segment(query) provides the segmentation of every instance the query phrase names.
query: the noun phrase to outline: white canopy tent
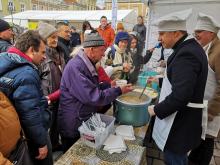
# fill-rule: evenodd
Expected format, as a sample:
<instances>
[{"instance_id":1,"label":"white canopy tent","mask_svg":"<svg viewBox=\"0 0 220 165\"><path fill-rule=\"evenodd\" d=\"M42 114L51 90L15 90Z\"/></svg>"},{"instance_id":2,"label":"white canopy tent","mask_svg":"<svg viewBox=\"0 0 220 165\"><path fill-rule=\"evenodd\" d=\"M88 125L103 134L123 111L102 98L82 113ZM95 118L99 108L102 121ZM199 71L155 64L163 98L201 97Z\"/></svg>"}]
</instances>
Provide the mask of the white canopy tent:
<instances>
[{"instance_id":1,"label":"white canopy tent","mask_svg":"<svg viewBox=\"0 0 220 165\"><path fill-rule=\"evenodd\" d=\"M198 13L201 12L211 15L213 17L220 23L219 19L220 11L220 0L162 0L148 0L149 4L148 17L147 30L146 43L146 47L148 48L152 48L158 42L157 40L158 38L157 27L153 26L152 23L154 20L162 16L173 12L178 11L184 10L192 8L193 12L192 15L187 22L187 28L189 33L192 33L196 23ZM220 33L219 31L219 35L220 37Z\"/></svg>"},{"instance_id":2,"label":"white canopy tent","mask_svg":"<svg viewBox=\"0 0 220 165\"><path fill-rule=\"evenodd\" d=\"M86 20L90 22L94 28L98 27L100 18L103 15L107 17L108 21L111 21L112 15L112 11L110 10L102 10L82 11L49 11L33 10L29 10L4 17L5 21L12 22L19 25L24 27L28 27L28 22L31 21L35 21L37 22L41 20L46 21L48 21L54 23L60 21L67 20L71 22L72 23L81 23ZM118 10L117 19L118 22L122 22L127 30L131 30L136 23L137 13L133 10Z\"/></svg>"}]
</instances>

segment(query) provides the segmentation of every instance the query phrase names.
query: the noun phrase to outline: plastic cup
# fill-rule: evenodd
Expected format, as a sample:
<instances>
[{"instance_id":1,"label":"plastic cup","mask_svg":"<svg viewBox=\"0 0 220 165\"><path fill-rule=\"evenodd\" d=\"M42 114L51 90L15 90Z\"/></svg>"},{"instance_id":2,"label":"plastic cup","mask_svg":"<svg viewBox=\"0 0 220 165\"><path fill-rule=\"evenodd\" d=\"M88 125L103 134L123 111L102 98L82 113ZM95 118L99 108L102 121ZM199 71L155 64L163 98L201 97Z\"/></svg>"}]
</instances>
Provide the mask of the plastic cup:
<instances>
[{"instance_id":1,"label":"plastic cup","mask_svg":"<svg viewBox=\"0 0 220 165\"><path fill-rule=\"evenodd\" d=\"M122 86L123 86L127 84L127 80L116 80L116 86L119 86L117 87Z\"/></svg>"}]
</instances>

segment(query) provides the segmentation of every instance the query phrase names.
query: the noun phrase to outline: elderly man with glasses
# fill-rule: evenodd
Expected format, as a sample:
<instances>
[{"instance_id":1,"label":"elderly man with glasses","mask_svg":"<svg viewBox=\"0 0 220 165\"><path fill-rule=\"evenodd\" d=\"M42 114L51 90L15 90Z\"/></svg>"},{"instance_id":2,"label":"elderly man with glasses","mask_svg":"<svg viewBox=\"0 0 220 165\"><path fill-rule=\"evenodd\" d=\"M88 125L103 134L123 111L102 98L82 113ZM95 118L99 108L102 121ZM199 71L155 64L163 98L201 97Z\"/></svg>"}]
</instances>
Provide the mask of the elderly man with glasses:
<instances>
[{"instance_id":1,"label":"elderly man with glasses","mask_svg":"<svg viewBox=\"0 0 220 165\"><path fill-rule=\"evenodd\" d=\"M195 37L204 49L206 53L208 60L209 65L208 70L208 75L205 92L204 98L208 100L208 127L205 140L202 140L200 146L193 150L189 156L190 164L203 165L209 165L213 154L214 146L214 138L218 136L219 131L220 127L220 114L219 116L220 110L220 64L219 66L220 58L220 42L219 38L217 34L220 28L220 24L211 16L199 12L198 20L195 29ZM215 125L215 127L212 126Z\"/></svg>"}]
</instances>

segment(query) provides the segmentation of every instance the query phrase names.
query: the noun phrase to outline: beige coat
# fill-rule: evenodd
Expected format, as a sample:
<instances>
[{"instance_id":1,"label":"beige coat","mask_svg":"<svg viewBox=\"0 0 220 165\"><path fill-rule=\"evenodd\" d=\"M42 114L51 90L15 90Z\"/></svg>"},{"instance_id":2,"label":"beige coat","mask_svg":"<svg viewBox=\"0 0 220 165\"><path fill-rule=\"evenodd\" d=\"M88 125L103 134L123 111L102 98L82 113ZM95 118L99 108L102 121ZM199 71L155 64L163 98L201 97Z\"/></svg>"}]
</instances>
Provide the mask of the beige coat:
<instances>
[{"instance_id":1,"label":"beige coat","mask_svg":"<svg viewBox=\"0 0 220 165\"><path fill-rule=\"evenodd\" d=\"M109 61L108 55L111 50L111 47L108 48L105 53L105 57L102 58L101 65L102 65L104 69L108 66L110 66L114 65L114 67L112 67L112 73L113 74L109 75L113 81L115 79L120 79L121 77L121 75L123 71L123 63L129 63L132 67L133 63L130 52L122 52L117 45L114 45L115 50L115 54L114 59L110 59L111 62L107 62ZM132 71L131 69L130 73Z\"/></svg>"},{"instance_id":2,"label":"beige coat","mask_svg":"<svg viewBox=\"0 0 220 165\"><path fill-rule=\"evenodd\" d=\"M220 41L218 37L216 37L213 41L208 53L209 60L209 64L212 69L215 73L215 76L217 81L217 85L213 98L209 101L208 110L209 114L216 116L219 112L220 114Z\"/></svg>"}]
</instances>

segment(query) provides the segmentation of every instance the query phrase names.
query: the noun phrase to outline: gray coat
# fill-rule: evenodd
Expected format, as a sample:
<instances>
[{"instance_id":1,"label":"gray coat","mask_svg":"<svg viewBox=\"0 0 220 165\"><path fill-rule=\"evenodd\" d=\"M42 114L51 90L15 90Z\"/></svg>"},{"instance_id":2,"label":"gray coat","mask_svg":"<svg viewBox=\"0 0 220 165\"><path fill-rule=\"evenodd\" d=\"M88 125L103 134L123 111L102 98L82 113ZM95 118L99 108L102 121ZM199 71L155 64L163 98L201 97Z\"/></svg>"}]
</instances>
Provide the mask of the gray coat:
<instances>
[{"instance_id":1,"label":"gray coat","mask_svg":"<svg viewBox=\"0 0 220 165\"><path fill-rule=\"evenodd\" d=\"M133 29L134 32L135 30L138 34L138 39L140 44L145 42L146 38L146 27L143 23L142 25L136 24Z\"/></svg>"}]
</instances>

